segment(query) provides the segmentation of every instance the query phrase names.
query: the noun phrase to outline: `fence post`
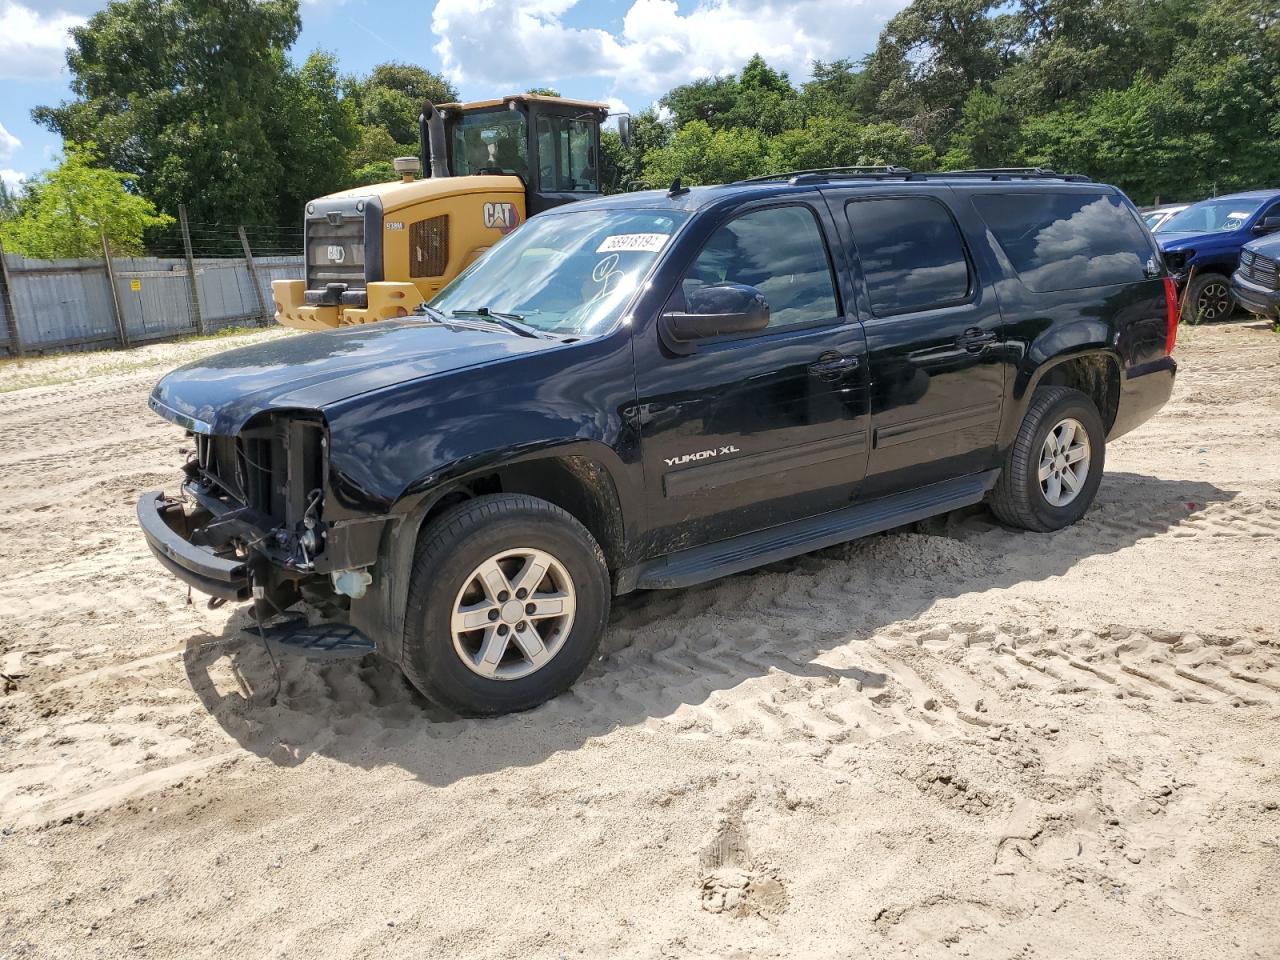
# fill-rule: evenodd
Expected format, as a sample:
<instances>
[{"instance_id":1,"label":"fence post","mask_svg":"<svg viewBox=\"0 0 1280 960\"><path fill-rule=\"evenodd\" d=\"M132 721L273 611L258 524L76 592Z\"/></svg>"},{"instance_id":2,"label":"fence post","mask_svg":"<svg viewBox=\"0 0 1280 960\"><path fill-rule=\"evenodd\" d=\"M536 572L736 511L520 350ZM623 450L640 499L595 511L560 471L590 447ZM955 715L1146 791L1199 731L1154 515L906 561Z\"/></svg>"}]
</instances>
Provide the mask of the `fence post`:
<instances>
[{"instance_id":1,"label":"fence post","mask_svg":"<svg viewBox=\"0 0 1280 960\"><path fill-rule=\"evenodd\" d=\"M108 242L104 230L100 228L100 233L104 262L111 293L116 323L118 337L121 347L127 349L130 345L124 316L117 287L115 274Z\"/></svg>"},{"instance_id":2,"label":"fence post","mask_svg":"<svg viewBox=\"0 0 1280 960\"><path fill-rule=\"evenodd\" d=\"M11 280L3 244L0 242L0 295L2 299L8 331L10 353L20 358L25 353L19 328L18 320L14 307L12 292Z\"/></svg>"},{"instance_id":3,"label":"fence post","mask_svg":"<svg viewBox=\"0 0 1280 960\"><path fill-rule=\"evenodd\" d=\"M244 226L242 225L237 228L246 261L248 273L255 292L260 311L259 320L259 325L265 325L268 317L266 300L260 283L251 249Z\"/></svg>"},{"instance_id":4,"label":"fence post","mask_svg":"<svg viewBox=\"0 0 1280 960\"><path fill-rule=\"evenodd\" d=\"M205 331L199 300L198 286L195 269L193 253L185 204L179 204L179 217L184 246L185 258L187 264L193 316L197 335L204 335Z\"/></svg>"}]
</instances>

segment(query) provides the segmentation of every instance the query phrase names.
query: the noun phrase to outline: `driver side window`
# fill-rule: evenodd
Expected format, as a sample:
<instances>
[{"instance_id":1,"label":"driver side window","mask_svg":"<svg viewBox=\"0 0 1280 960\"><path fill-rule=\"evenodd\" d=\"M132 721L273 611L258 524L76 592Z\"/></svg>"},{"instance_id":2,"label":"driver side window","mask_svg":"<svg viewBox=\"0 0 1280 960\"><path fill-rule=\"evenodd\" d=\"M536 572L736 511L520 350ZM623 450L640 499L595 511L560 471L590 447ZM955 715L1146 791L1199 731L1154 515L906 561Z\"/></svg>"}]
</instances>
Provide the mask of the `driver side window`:
<instances>
[{"instance_id":1,"label":"driver side window","mask_svg":"<svg viewBox=\"0 0 1280 960\"><path fill-rule=\"evenodd\" d=\"M689 303L690 294L698 288L721 284L741 284L756 288L765 297L771 311L767 330L785 326L830 321L839 316L832 274L824 241L816 217L807 207L792 205L755 210L741 215L715 230L684 277L675 296Z\"/></svg>"}]
</instances>

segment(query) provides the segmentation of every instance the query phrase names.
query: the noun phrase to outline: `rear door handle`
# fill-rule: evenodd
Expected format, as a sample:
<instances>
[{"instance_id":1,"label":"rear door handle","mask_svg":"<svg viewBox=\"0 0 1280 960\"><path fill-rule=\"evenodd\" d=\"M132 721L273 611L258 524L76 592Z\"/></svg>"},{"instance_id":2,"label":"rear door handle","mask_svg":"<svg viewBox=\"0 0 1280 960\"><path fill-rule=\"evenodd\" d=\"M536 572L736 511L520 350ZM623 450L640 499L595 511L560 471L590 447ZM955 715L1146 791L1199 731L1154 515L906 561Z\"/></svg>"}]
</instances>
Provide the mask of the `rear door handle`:
<instances>
[{"instance_id":1,"label":"rear door handle","mask_svg":"<svg viewBox=\"0 0 1280 960\"><path fill-rule=\"evenodd\" d=\"M808 370L814 375L825 380L835 380L842 374L858 367L861 362L857 356L825 355L821 359L810 365Z\"/></svg>"},{"instance_id":2,"label":"rear door handle","mask_svg":"<svg viewBox=\"0 0 1280 960\"><path fill-rule=\"evenodd\" d=\"M993 332L988 332L976 327L968 329L956 339L956 344L971 352L979 352L997 341L997 335Z\"/></svg>"}]
</instances>

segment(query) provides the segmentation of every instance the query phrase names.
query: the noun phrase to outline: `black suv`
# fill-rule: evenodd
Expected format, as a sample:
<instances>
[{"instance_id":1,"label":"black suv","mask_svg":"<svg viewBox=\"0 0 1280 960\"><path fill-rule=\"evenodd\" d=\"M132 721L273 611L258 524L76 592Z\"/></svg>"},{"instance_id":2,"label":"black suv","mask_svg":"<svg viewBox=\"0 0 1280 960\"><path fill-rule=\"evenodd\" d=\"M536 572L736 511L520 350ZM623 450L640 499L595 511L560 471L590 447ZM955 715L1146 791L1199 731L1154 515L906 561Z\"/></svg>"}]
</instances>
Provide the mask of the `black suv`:
<instances>
[{"instance_id":1,"label":"black suv","mask_svg":"<svg viewBox=\"0 0 1280 960\"><path fill-rule=\"evenodd\" d=\"M217 355L170 373L155 387L150 406L194 436L180 498L150 492L138 504L139 521L159 562L194 588L226 600L250 600L268 643L321 656L375 652L393 660L430 699L463 714L525 710L567 689L592 658L606 625L611 596L638 589L679 588L987 500L1001 521L1036 532L1059 529L1085 514L1101 481L1105 443L1144 422L1171 396L1176 297L1157 248L1129 201L1115 188L1040 170L918 174L893 168L804 172L715 187L636 193L583 202L538 215L488 252L414 317L282 339Z\"/></svg>"}]
</instances>

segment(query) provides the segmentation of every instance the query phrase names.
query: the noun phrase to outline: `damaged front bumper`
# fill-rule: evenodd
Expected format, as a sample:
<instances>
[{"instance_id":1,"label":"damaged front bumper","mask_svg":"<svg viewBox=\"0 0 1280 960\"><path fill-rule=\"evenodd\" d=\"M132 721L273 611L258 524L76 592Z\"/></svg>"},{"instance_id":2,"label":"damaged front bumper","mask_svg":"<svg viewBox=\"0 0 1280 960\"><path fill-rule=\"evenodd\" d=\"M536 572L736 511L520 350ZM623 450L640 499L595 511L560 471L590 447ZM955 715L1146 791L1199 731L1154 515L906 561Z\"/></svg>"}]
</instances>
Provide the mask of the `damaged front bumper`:
<instances>
[{"instance_id":1,"label":"damaged front bumper","mask_svg":"<svg viewBox=\"0 0 1280 960\"><path fill-rule=\"evenodd\" d=\"M211 546L198 545L190 541L190 532L207 522L206 517L193 513L190 504L168 498L161 490L143 494L137 505L137 516L149 548L166 569L196 590L224 600L243 601L250 599L252 592L249 559L215 552Z\"/></svg>"}]
</instances>

